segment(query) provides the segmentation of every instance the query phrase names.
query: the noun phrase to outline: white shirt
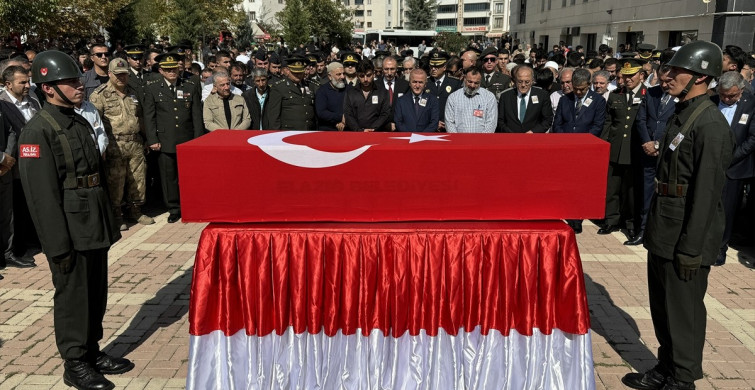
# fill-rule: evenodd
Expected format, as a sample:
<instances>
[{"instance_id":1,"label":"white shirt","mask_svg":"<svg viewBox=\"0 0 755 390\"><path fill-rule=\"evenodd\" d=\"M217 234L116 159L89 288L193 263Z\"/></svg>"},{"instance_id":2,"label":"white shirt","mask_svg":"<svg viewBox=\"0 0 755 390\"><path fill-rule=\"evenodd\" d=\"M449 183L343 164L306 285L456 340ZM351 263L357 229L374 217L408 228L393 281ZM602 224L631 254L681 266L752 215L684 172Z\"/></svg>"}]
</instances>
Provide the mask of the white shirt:
<instances>
[{"instance_id":1,"label":"white shirt","mask_svg":"<svg viewBox=\"0 0 755 390\"><path fill-rule=\"evenodd\" d=\"M557 109L558 104L560 100L564 95L563 90L559 90L554 92L550 95L550 98L554 115L555 117L555 113ZM517 113L518 111L518 105L517 107Z\"/></svg>"},{"instance_id":2,"label":"white shirt","mask_svg":"<svg viewBox=\"0 0 755 390\"><path fill-rule=\"evenodd\" d=\"M32 107L31 102L29 96L24 96L24 99L20 101L15 98L11 93L7 93L7 94L11 101L21 113L25 119L25 122L28 122L33 116L37 111Z\"/></svg>"},{"instance_id":3,"label":"white shirt","mask_svg":"<svg viewBox=\"0 0 755 390\"><path fill-rule=\"evenodd\" d=\"M98 145L99 151L101 155L105 152L109 142L107 135L106 135L102 120L97 110L91 102L87 101L83 101L80 108L74 107L75 112L85 118L90 124L94 130L93 139Z\"/></svg>"},{"instance_id":4,"label":"white shirt","mask_svg":"<svg viewBox=\"0 0 755 390\"><path fill-rule=\"evenodd\" d=\"M517 92L517 103L516 108L517 116L519 116L519 111L522 99L524 99L525 103L525 107L528 107L529 101L529 97L531 93L531 89L524 95L523 95L519 92Z\"/></svg>"}]
</instances>

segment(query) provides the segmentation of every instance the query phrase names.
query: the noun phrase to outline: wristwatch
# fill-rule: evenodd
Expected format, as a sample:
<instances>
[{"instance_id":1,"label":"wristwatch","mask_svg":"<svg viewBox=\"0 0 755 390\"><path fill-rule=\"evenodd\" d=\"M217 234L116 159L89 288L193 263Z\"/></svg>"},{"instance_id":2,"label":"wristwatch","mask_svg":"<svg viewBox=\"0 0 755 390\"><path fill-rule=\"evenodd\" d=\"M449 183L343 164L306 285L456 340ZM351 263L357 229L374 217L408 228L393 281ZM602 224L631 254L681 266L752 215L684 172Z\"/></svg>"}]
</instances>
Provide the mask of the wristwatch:
<instances>
[{"instance_id":1,"label":"wristwatch","mask_svg":"<svg viewBox=\"0 0 755 390\"><path fill-rule=\"evenodd\" d=\"M655 150L659 150L659 143L658 141L654 141L654 148Z\"/></svg>"}]
</instances>

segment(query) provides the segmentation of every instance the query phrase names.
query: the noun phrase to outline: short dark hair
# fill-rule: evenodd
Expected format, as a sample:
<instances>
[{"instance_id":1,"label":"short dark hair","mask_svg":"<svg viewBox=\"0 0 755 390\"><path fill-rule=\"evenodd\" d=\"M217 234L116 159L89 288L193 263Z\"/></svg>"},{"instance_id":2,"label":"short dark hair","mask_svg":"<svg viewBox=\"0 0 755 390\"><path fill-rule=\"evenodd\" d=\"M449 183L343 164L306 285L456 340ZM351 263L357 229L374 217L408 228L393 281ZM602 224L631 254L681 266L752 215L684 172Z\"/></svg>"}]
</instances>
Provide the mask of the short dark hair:
<instances>
[{"instance_id":1,"label":"short dark hair","mask_svg":"<svg viewBox=\"0 0 755 390\"><path fill-rule=\"evenodd\" d=\"M727 45L724 49L722 54L727 55L737 64L737 71L739 71L743 68L745 61L746 54L740 47L733 45Z\"/></svg>"},{"instance_id":2,"label":"short dark hair","mask_svg":"<svg viewBox=\"0 0 755 390\"><path fill-rule=\"evenodd\" d=\"M464 72L465 75L474 75L481 74L481 72L480 68L475 65L473 65L466 69Z\"/></svg>"},{"instance_id":3,"label":"short dark hair","mask_svg":"<svg viewBox=\"0 0 755 390\"><path fill-rule=\"evenodd\" d=\"M29 74L24 67L16 65L12 65L7 67L0 76L0 81L3 83L7 81L11 81L15 79L15 73Z\"/></svg>"},{"instance_id":4,"label":"short dark hair","mask_svg":"<svg viewBox=\"0 0 755 390\"><path fill-rule=\"evenodd\" d=\"M603 68L604 69L609 66L616 65L618 68L619 61L618 63L618 59L611 57L612 58L608 58L604 61Z\"/></svg>"},{"instance_id":5,"label":"short dark hair","mask_svg":"<svg viewBox=\"0 0 755 390\"><path fill-rule=\"evenodd\" d=\"M535 79L535 85L547 91L551 86L553 82L554 78L553 72L548 68L543 68L536 70Z\"/></svg>"},{"instance_id":6,"label":"short dark hair","mask_svg":"<svg viewBox=\"0 0 755 390\"><path fill-rule=\"evenodd\" d=\"M94 50L95 48L100 47L105 48L109 53L109 49L108 46L102 43L96 43L92 45L90 49L89 54L92 55L94 54Z\"/></svg>"},{"instance_id":7,"label":"short dark hair","mask_svg":"<svg viewBox=\"0 0 755 390\"><path fill-rule=\"evenodd\" d=\"M365 74L371 71L374 72L375 68L371 60L367 59L363 59L357 64L356 69L356 73L359 74Z\"/></svg>"}]
</instances>

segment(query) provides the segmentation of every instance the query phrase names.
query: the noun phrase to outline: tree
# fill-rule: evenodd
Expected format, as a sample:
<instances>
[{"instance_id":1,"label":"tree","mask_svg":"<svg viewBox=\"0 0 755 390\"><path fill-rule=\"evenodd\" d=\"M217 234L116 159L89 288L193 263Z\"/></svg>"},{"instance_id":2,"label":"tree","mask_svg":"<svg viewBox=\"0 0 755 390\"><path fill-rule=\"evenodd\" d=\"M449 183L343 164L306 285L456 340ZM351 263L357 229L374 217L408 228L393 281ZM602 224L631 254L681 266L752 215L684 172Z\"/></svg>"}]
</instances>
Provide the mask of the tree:
<instances>
[{"instance_id":1,"label":"tree","mask_svg":"<svg viewBox=\"0 0 755 390\"><path fill-rule=\"evenodd\" d=\"M310 13L303 0L288 0L283 10L277 13L278 20L282 26L284 40L293 48L297 47L301 44L306 44L310 42L310 31L312 18Z\"/></svg>"},{"instance_id":2,"label":"tree","mask_svg":"<svg viewBox=\"0 0 755 390\"><path fill-rule=\"evenodd\" d=\"M312 17L311 26L311 35L315 37L318 42L325 41L336 43L342 47L351 42L353 27L351 20L351 11L346 8L341 1L335 2L331 0L307 0L306 4Z\"/></svg>"},{"instance_id":3,"label":"tree","mask_svg":"<svg viewBox=\"0 0 755 390\"><path fill-rule=\"evenodd\" d=\"M120 41L125 45L139 43L140 35L137 26L137 21L135 13L134 3L132 3L127 5L117 12L116 16L111 25L106 29L112 43Z\"/></svg>"},{"instance_id":4,"label":"tree","mask_svg":"<svg viewBox=\"0 0 755 390\"><path fill-rule=\"evenodd\" d=\"M195 0L173 0L174 5L173 12L169 14L167 19L170 27L169 31L173 42L178 42L185 39L195 43L203 34L206 27L200 17L201 9L201 5L199 1Z\"/></svg>"},{"instance_id":5,"label":"tree","mask_svg":"<svg viewBox=\"0 0 755 390\"><path fill-rule=\"evenodd\" d=\"M467 39L458 32L441 32L434 38L437 45L445 51L451 53L458 53L467 46Z\"/></svg>"},{"instance_id":6,"label":"tree","mask_svg":"<svg viewBox=\"0 0 755 390\"><path fill-rule=\"evenodd\" d=\"M408 9L406 10L407 28L414 30L429 30L433 29L436 16L437 4L437 0L406 0L406 5Z\"/></svg>"},{"instance_id":7,"label":"tree","mask_svg":"<svg viewBox=\"0 0 755 390\"><path fill-rule=\"evenodd\" d=\"M5 36L13 32L25 35L45 34L50 20L57 11L57 5L55 0L14 0L12 1L0 1L0 35Z\"/></svg>"}]
</instances>

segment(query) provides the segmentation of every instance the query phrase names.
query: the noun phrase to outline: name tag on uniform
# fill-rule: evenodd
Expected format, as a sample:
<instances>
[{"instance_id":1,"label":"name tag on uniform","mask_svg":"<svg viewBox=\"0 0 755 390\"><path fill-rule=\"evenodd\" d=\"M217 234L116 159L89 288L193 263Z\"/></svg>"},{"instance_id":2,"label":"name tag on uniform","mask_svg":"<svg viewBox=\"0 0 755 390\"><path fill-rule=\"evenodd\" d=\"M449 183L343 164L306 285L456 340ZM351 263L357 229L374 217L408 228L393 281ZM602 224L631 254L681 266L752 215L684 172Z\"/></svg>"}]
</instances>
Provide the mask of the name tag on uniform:
<instances>
[{"instance_id":1,"label":"name tag on uniform","mask_svg":"<svg viewBox=\"0 0 755 390\"><path fill-rule=\"evenodd\" d=\"M427 99L425 98L423 98L419 100L418 104L423 107L425 107L427 103Z\"/></svg>"},{"instance_id":2,"label":"name tag on uniform","mask_svg":"<svg viewBox=\"0 0 755 390\"><path fill-rule=\"evenodd\" d=\"M749 114L745 114L743 113L740 118L738 123L741 124L746 124L749 118Z\"/></svg>"},{"instance_id":3,"label":"name tag on uniform","mask_svg":"<svg viewBox=\"0 0 755 390\"><path fill-rule=\"evenodd\" d=\"M182 90L178 90L177 93L177 98L179 99L183 99L184 97L183 91Z\"/></svg>"},{"instance_id":4,"label":"name tag on uniform","mask_svg":"<svg viewBox=\"0 0 755 390\"><path fill-rule=\"evenodd\" d=\"M675 150L682 141L685 138L683 134L679 133L672 141L670 145L669 146L670 150L675 151Z\"/></svg>"},{"instance_id":5,"label":"name tag on uniform","mask_svg":"<svg viewBox=\"0 0 755 390\"><path fill-rule=\"evenodd\" d=\"M19 146L20 158L40 158L40 146L37 144L21 144Z\"/></svg>"},{"instance_id":6,"label":"name tag on uniform","mask_svg":"<svg viewBox=\"0 0 755 390\"><path fill-rule=\"evenodd\" d=\"M632 104L634 105L639 104L641 103L642 99L638 97L634 97L633 100Z\"/></svg>"},{"instance_id":7,"label":"name tag on uniform","mask_svg":"<svg viewBox=\"0 0 755 390\"><path fill-rule=\"evenodd\" d=\"M589 107L592 102L592 100L593 99L589 98L588 99L587 98L583 104L585 107Z\"/></svg>"},{"instance_id":8,"label":"name tag on uniform","mask_svg":"<svg viewBox=\"0 0 755 390\"><path fill-rule=\"evenodd\" d=\"M473 116L481 118L483 117L483 110L479 109L475 109L474 111L473 109Z\"/></svg>"},{"instance_id":9,"label":"name tag on uniform","mask_svg":"<svg viewBox=\"0 0 755 390\"><path fill-rule=\"evenodd\" d=\"M537 96L532 96L531 98L531 102L534 104L538 104L539 102L539 100Z\"/></svg>"},{"instance_id":10,"label":"name tag on uniform","mask_svg":"<svg viewBox=\"0 0 755 390\"><path fill-rule=\"evenodd\" d=\"M378 104L378 96L373 96L372 99L372 104Z\"/></svg>"}]
</instances>

